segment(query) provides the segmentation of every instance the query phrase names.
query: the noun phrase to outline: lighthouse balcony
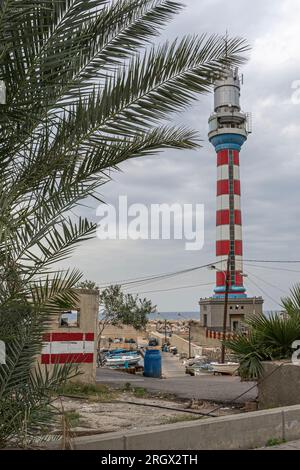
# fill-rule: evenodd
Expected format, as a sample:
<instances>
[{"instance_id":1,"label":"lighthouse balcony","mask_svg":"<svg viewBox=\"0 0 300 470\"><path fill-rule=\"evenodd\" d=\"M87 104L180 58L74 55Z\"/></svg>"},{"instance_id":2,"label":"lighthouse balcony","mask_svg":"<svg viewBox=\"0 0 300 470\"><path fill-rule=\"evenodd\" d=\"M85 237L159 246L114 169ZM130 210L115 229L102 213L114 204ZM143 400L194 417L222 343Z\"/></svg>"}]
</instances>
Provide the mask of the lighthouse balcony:
<instances>
[{"instance_id":1,"label":"lighthouse balcony","mask_svg":"<svg viewBox=\"0 0 300 470\"><path fill-rule=\"evenodd\" d=\"M237 138L240 144L241 144L247 140L248 133L245 127L245 125L239 126L234 125L228 126L230 125L222 126L224 125L219 125L217 129L213 130L210 130L209 134L208 135L210 141L214 144L215 143L211 140L218 137L219 137L226 140L225 134L229 136L228 142L232 142L237 140ZM226 142L221 142L224 143Z\"/></svg>"},{"instance_id":2,"label":"lighthouse balcony","mask_svg":"<svg viewBox=\"0 0 300 470\"><path fill-rule=\"evenodd\" d=\"M227 108L223 107L225 108L218 109L218 111L212 114L209 119L209 123L212 120L218 120L218 122L231 122L242 123L246 121L248 116L244 113L232 108Z\"/></svg>"}]
</instances>

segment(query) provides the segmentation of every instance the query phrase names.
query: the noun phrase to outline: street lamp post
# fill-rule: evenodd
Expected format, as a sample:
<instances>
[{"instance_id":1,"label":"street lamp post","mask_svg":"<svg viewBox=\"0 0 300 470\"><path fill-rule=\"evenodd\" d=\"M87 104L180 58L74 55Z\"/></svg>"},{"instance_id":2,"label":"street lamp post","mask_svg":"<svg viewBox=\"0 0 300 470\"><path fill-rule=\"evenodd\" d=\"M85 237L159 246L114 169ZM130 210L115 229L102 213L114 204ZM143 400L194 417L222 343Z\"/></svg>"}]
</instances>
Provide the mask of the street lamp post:
<instances>
[{"instance_id":1,"label":"street lamp post","mask_svg":"<svg viewBox=\"0 0 300 470\"><path fill-rule=\"evenodd\" d=\"M189 319L188 326L188 352L189 350L188 354L188 358L189 360L192 356L191 351L191 339L192 341L191 332L191 322ZM182 316L179 312L178 315L178 316Z\"/></svg>"},{"instance_id":2,"label":"street lamp post","mask_svg":"<svg viewBox=\"0 0 300 470\"><path fill-rule=\"evenodd\" d=\"M192 358L191 357L191 326L190 321L188 325L189 333L188 339L189 343L189 355L188 359Z\"/></svg>"},{"instance_id":3,"label":"street lamp post","mask_svg":"<svg viewBox=\"0 0 300 470\"><path fill-rule=\"evenodd\" d=\"M168 319L164 318L164 343L167 343L167 320ZM160 315L159 311L158 313L157 311L158 315ZM157 325L156 327L156 328L158 332ZM161 329L160 330L161 332Z\"/></svg>"},{"instance_id":4,"label":"street lamp post","mask_svg":"<svg viewBox=\"0 0 300 470\"><path fill-rule=\"evenodd\" d=\"M167 321L165 318L164 323L164 327L165 339L165 343L167 343Z\"/></svg>"}]
</instances>

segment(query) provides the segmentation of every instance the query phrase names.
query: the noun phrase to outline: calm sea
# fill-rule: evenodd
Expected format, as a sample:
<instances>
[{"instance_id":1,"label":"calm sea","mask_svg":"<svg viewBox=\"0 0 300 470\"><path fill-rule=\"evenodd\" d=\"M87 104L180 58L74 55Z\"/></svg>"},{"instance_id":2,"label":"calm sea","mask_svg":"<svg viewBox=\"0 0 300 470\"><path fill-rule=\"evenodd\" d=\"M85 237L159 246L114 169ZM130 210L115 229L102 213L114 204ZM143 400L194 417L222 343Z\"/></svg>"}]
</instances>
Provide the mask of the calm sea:
<instances>
[{"instance_id":1,"label":"calm sea","mask_svg":"<svg viewBox=\"0 0 300 470\"><path fill-rule=\"evenodd\" d=\"M157 319L178 320L182 319L187 320L199 320L200 318L200 313L199 311L195 311L183 312L179 311L181 312L156 312L152 314L149 315L149 319L153 320ZM264 311L265 316L269 316L272 314L278 314L281 312L279 311Z\"/></svg>"},{"instance_id":2,"label":"calm sea","mask_svg":"<svg viewBox=\"0 0 300 470\"><path fill-rule=\"evenodd\" d=\"M187 311L182 312L182 311L177 312L171 311L173 312L156 312L149 315L149 319L152 320L199 320L200 318L200 312L198 311L193 311L185 312ZM279 313L281 312L271 311L264 311L265 315L268 316L271 314ZM101 319L101 315L99 315L99 319Z\"/></svg>"},{"instance_id":3,"label":"calm sea","mask_svg":"<svg viewBox=\"0 0 300 470\"><path fill-rule=\"evenodd\" d=\"M189 312L184 312L180 311L178 312L156 312L149 315L149 319L152 320L158 319L177 320L199 320L200 316L200 315L199 311Z\"/></svg>"}]
</instances>

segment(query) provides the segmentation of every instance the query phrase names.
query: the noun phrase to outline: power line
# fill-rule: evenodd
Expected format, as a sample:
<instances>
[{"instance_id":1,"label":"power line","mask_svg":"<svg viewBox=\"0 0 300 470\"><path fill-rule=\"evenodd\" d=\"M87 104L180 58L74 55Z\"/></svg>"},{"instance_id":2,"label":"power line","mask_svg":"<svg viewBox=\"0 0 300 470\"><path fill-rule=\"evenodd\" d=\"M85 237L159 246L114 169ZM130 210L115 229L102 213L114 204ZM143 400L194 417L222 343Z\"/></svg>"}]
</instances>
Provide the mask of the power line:
<instances>
[{"instance_id":1,"label":"power line","mask_svg":"<svg viewBox=\"0 0 300 470\"><path fill-rule=\"evenodd\" d=\"M251 274L251 276L253 276L259 280L259 281L263 282L267 285L275 289L277 289L284 293L286 295L288 295L289 294L278 286L271 283L262 278L256 274L255 274L247 269L247 273Z\"/></svg>"},{"instance_id":2,"label":"power line","mask_svg":"<svg viewBox=\"0 0 300 470\"><path fill-rule=\"evenodd\" d=\"M279 369L283 366L283 364L282 362L279 366L274 369L268 374L259 379L257 382L248 389L239 395L234 398L232 402L233 403L235 402L248 393L252 390L258 387L258 385L259 385L271 376ZM219 405L215 408L209 412L207 414L208 417L220 409L220 408L225 405L221 405L223 404Z\"/></svg>"},{"instance_id":3,"label":"power line","mask_svg":"<svg viewBox=\"0 0 300 470\"><path fill-rule=\"evenodd\" d=\"M201 284L197 284L184 286L180 286L172 288L163 289L146 291L141 292L137 292L137 294L143 294L150 293L163 292L177 290L192 288L206 286L210 286L215 284L213 283L203 283Z\"/></svg>"},{"instance_id":4,"label":"power line","mask_svg":"<svg viewBox=\"0 0 300 470\"><path fill-rule=\"evenodd\" d=\"M215 265L222 262L222 260L221 260L203 265L190 267L185 269L172 272L168 272L157 274L155 274L143 277L130 278L114 281L104 284L100 284L98 288L104 288L117 284L123 286L139 285L153 282L167 279L182 275ZM300 263L300 261L296 260L259 260L244 260L244 263L247 265L264 269L283 271L293 272L300 273L300 271L296 270L292 270L285 268L268 267L264 266L260 266L253 264L247 264L250 263L274 263L285 264Z\"/></svg>"},{"instance_id":5,"label":"power line","mask_svg":"<svg viewBox=\"0 0 300 470\"><path fill-rule=\"evenodd\" d=\"M245 265L259 268L264 269L265 269L273 271L284 271L289 272L300 273L300 271L298 270L294 270L286 268L271 267L255 265L256 264L249 264L248 262L244 262Z\"/></svg>"},{"instance_id":6,"label":"power line","mask_svg":"<svg viewBox=\"0 0 300 470\"><path fill-rule=\"evenodd\" d=\"M200 269L207 268L221 262L222 261L215 261L217 262L209 263L204 265L196 266L177 271L166 273L154 275L142 278L133 278L125 280L117 281L112 282L104 285L100 285L99 288L102 288L107 287L113 284L118 284L124 286L132 285L133 284L137 284L150 281L167 279L173 277L177 276L196 271Z\"/></svg>"},{"instance_id":7,"label":"power line","mask_svg":"<svg viewBox=\"0 0 300 470\"><path fill-rule=\"evenodd\" d=\"M256 260L258 259L252 260L248 260L246 259L243 261L247 262L251 262L268 263L278 263L287 264L300 263L300 260Z\"/></svg>"},{"instance_id":8,"label":"power line","mask_svg":"<svg viewBox=\"0 0 300 470\"><path fill-rule=\"evenodd\" d=\"M248 280L254 284L256 288L260 290L263 294L275 303L280 307L282 307L279 303L262 288L252 279L251 280L248 276Z\"/></svg>"}]
</instances>

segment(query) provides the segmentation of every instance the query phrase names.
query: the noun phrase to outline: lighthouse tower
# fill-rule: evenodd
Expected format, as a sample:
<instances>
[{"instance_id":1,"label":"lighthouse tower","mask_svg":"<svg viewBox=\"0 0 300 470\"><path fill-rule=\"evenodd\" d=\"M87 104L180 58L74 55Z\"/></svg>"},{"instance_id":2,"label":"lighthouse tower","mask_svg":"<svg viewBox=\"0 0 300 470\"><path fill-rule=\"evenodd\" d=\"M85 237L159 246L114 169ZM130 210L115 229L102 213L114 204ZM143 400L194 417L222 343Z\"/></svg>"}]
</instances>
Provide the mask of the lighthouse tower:
<instances>
[{"instance_id":1,"label":"lighthouse tower","mask_svg":"<svg viewBox=\"0 0 300 470\"><path fill-rule=\"evenodd\" d=\"M259 297L248 298L244 286L243 261L242 216L241 209L240 152L251 130L250 117L241 110L240 101L241 83L237 68L233 69L228 67L224 71L221 78L215 82L214 91L214 110L209 119L209 130L208 137L215 150L217 158L217 193L216 216L216 284L213 297L206 299L200 299L200 319L203 326L219 329L223 321L223 309L227 277L229 286L228 297L229 301L228 329L233 330L240 329L244 319L249 314L262 312L263 299Z\"/></svg>"},{"instance_id":2,"label":"lighthouse tower","mask_svg":"<svg viewBox=\"0 0 300 470\"><path fill-rule=\"evenodd\" d=\"M222 78L215 83L214 96L214 112L209 119L209 139L215 148L217 155L217 199L216 222L217 227L216 248L216 255L217 263L215 296L224 296L227 264L229 256L229 298L241 298L246 297L242 274L243 270L242 258L243 252L241 202L241 190L239 164L240 152L250 130L247 121L247 115L241 111L240 102L240 81L237 69L233 70L227 67Z\"/></svg>"}]
</instances>

